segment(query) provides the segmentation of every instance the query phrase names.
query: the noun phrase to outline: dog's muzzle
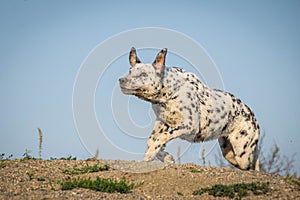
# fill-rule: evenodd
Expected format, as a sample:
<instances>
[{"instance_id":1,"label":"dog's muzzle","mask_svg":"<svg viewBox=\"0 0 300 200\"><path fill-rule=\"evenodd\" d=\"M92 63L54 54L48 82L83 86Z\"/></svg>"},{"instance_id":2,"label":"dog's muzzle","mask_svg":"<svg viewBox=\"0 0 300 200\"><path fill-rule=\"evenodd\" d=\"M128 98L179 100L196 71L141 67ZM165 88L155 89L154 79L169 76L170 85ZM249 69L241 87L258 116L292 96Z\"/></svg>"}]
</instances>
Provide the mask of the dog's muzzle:
<instances>
[{"instance_id":1,"label":"dog's muzzle","mask_svg":"<svg viewBox=\"0 0 300 200\"><path fill-rule=\"evenodd\" d=\"M127 83L127 79L124 77L125 78L120 78L119 81L120 85L123 85Z\"/></svg>"},{"instance_id":2,"label":"dog's muzzle","mask_svg":"<svg viewBox=\"0 0 300 200\"><path fill-rule=\"evenodd\" d=\"M119 80L119 84L121 89L124 94L132 94L133 90L126 87L128 86L126 85L128 82L128 80L125 76L124 78L120 78Z\"/></svg>"}]
</instances>

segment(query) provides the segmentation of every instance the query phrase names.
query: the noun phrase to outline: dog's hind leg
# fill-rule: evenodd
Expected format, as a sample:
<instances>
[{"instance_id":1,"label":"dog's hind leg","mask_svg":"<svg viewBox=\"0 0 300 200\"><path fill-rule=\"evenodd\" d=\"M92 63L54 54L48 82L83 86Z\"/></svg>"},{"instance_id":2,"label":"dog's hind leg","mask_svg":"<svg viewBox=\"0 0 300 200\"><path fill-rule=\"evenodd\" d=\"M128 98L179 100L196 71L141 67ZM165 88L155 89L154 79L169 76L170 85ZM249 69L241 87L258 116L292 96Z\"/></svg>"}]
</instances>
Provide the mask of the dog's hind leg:
<instances>
[{"instance_id":1,"label":"dog's hind leg","mask_svg":"<svg viewBox=\"0 0 300 200\"><path fill-rule=\"evenodd\" d=\"M221 137L218 139L219 143L222 153L226 160L234 166L238 166L238 164L235 158L235 156L232 145L228 139L227 137Z\"/></svg>"},{"instance_id":2,"label":"dog's hind leg","mask_svg":"<svg viewBox=\"0 0 300 200\"><path fill-rule=\"evenodd\" d=\"M233 165L238 168L242 170L255 170L259 171L259 164L256 145L257 145L259 133L255 132L249 133L251 132L245 132L247 131L243 130L236 133L232 133L232 134L226 137L223 137L219 138L219 141L222 152L225 158Z\"/></svg>"}]
</instances>

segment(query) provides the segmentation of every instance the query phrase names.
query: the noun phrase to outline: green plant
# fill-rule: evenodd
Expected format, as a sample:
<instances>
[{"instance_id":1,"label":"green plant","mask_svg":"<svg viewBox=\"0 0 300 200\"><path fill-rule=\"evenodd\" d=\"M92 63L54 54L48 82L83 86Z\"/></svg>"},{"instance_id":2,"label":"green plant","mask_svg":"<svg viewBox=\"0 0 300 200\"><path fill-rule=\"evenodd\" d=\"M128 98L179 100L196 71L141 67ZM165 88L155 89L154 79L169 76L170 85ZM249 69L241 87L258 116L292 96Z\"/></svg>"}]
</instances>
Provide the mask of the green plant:
<instances>
[{"instance_id":1,"label":"green plant","mask_svg":"<svg viewBox=\"0 0 300 200\"><path fill-rule=\"evenodd\" d=\"M41 177L37 177L37 181L41 181L39 182L45 181L45 178Z\"/></svg>"},{"instance_id":2,"label":"green plant","mask_svg":"<svg viewBox=\"0 0 300 200\"><path fill-rule=\"evenodd\" d=\"M32 181L34 174L32 173L28 173L30 172L26 173L28 176L30 181L31 179Z\"/></svg>"},{"instance_id":3,"label":"green plant","mask_svg":"<svg viewBox=\"0 0 300 200\"><path fill-rule=\"evenodd\" d=\"M291 176L287 176L285 180L290 184L294 185L298 187L299 190L300 188L300 178L298 178Z\"/></svg>"},{"instance_id":4,"label":"green plant","mask_svg":"<svg viewBox=\"0 0 300 200\"><path fill-rule=\"evenodd\" d=\"M0 169L5 167L6 166L4 162L0 161Z\"/></svg>"},{"instance_id":5,"label":"green plant","mask_svg":"<svg viewBox=\"0 0 300 200\"><path fill-rule=\"evenodd\" d=\"M94 154L94 159L97 159L99 156L99 149L96 149L95 156Z\"/></svg>"},{"instance_id":6,"label":"green plant","mask_svg":"<svg viewBox=\"0 0 300 200\"><path fill-rule=\"evenodd\" d=\"M75 157L73 157L70 155L71 156L58 158L50 157L50 160L77 160L77 158Z\"/></svg>"},{"instance_id":7,"label":"green plant","mask_svg":"<svg viewBox=\"0 0 300 200\"><path fill-rule=\"evenodd\" d=\"M14 156L11 154L7 157L5 157L5 153L1 153L3 154L0 154L0 161L5 160L9 160Z\"/></svg>"},{"instance_id":8,"label":"green plant","mask_svg":"<svg viewBox=\"0 0 300 200\"><path fill-rule=\"evenodd\" d=\"M215 197L226 197L240 199L248 195L248 191L252 191L253 194L256 195L266 194L270 190L269 188L269 184L268 182L264 183L258 182L253 182L251 183L244 183L229 185L225 185L217 184L213 186L210 188L203 188L199 190L194 191L192 195L201 195L205 193L207 193Z\"/></svg>"},{"instance_id":9,"label":"green plant","mask_svg":"<svg viewBox=\"0 0 300 200\"><path fill-rule=\"evenodd\" d=\"M205 154L205 150L203 147L201 154L202 162L204 167L206 165Z\"/></svg>"},{"instance_id":10,"label":"green plant","mask_svg":"<svg viewBox=\"0 0 300 200\"><path fill-rule=\"evenodd\" d=\"M107 165L101 166L99 166L96 164L97 165L89 166L84 166L81 168L74 167L73 169L65 169L64 168L63 173L70 174L81 174L97 172L102 171L107 171L111 168Z\"/></svg>"},{"instance_id":11,"label":"green plant","mask_svg":"<svg viewBox=\"0 0 300 200\"><path fill-rule=\"evenodd\" d=\"M177 195L182 196L183 196L183 193L179 192L177 192Z\"/></svg>"},{"instance_id":12,"label":"green plant","mask_svg":"<svg viewBox=\"0 0 300 200\"><path fill-rule=\"evenodd\" d=\"M25 149L25 151L23 155L23 159L36 159L31 155L31 151L27 149Z\"/></svg>"},{"instance_id":13,"label":"green plant","mask_svg":"<svg viewBox=\"0 0 300 200\"><path fill-rule=\"evenodd\" d=\"M70 190L74 188L85 188L101 192L106 192L111 193L116 192L123 193L127 193L132 189L140 186L144 183L142 182L138 184L128 184L124 178L119 181L117 181L110 179L106 179L98 177L96 177L96 180L91 180L90 178L86 179L79 178L63 180L64 181L59 182L60 185L62 190Z\"/></svg>"},{"instance_id":14,"label":"green plant","mask_svg":"<svg viewBox=\"0 0 300 200\"><path fill-rule=\"evenodd\" d=\"M6 160L10 160L13 156L11 153L8 157L5 157L5 153L1 153L3 154L0 154L0 169L5 167L7 165L3 162Z\"/></svg>"},{"instance_id":15,"label":"green plant","mask_svg":"<svg viewBox=\"0 0 300 200\"><path fill-rule=\"evenodd\" d=\"M38 128L39 138L39 159L41 159L42 155L42 146L43 138L43 134L40 128Z\"/></svg>"}]
</instances>

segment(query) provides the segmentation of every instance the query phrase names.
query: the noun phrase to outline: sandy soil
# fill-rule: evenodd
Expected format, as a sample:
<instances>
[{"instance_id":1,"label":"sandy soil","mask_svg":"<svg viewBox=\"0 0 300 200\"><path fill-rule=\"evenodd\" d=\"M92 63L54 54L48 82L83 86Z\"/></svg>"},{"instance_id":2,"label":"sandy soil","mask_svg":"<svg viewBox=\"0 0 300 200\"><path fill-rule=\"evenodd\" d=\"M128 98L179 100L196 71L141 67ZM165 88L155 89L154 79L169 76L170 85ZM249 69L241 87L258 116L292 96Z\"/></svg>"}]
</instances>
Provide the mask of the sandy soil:
<instances>
[{"instance_id":1,"label":"sandy soil","mask_svg":"<svg viewBox=\"0 0 300 200\"><path fill-rule=\"evenodd\" d=\"M28 159L17 159L13 160L1 161L0 176L0 199L214 199L216 198L206 193L201 195L193 195L193 191L206 187L210 187L216 184L223 184L248 183L257 181L270 183L270 190L267 194L256 196L250 192L244 199L300 199L300 188L295 184L290 183L286 178L278 175L273 175L252 171L241 171L228 168L203 167L192 164L165 166L161 163L149 163L129 161L97 160L88 160L84 161L78 160L53 160L49 161ZM98 192L88 189L77 188L70 190L62 190L58 182L66 178L81 177L89 177L94 180L96 176L118 180L124 178L130 183L136 183L144 182L144 184L132 190L128 194ZM70 169L79 168L83 166L92 166L96 164L100 165L109 164L112 169L105 171L77 175L64 173L63 170ZM219 199L229 199L227 197Z\"/></svg>"}]
</instances>

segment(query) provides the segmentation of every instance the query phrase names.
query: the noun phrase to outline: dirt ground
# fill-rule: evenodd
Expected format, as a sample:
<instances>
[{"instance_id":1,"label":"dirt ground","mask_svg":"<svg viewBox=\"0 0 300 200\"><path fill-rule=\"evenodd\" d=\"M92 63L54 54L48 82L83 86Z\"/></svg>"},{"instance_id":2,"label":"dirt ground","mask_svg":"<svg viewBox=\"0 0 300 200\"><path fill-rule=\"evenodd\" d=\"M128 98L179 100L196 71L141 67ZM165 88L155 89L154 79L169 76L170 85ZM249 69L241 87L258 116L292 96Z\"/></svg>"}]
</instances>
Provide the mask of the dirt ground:
<instances>
[{"instance_id":1,"label":"dirt ground","mask_svg":"<svg viewBox=\"0 0 300 200\"><path fill-rule=\"evenodd\" d=\"M265 182L269 182L270 191L265 194L256 196L250 192L248 196L242 199L300 199L300 190L299 185L292 183L285 177L252 171L241 171L228 168L207 167L203 167L192 164L165 166L161 163L149 163L130 161L80 160L49 160L18 159L1 161L0 170L0 199L217 199L207 193L200 195L193 195L193 191L212 186L216 184L222 184L226 185L238 183ZM76 177L88 178L95 179L97 176L105 178L111 178L115 180L120 180L124 177L127 182L137 184L143 182L142 186L132 189L128 194L98 192L89 189L77 188L70 190L62 190L58 182L65 179ZM79 168L83 166L104 165L104 163L112 167L109 170L90 173L76 174L65 173L66 169ZM228 197L218 197L218 199L228 199Z\"/></svg>"}]
</instances>

